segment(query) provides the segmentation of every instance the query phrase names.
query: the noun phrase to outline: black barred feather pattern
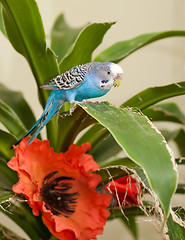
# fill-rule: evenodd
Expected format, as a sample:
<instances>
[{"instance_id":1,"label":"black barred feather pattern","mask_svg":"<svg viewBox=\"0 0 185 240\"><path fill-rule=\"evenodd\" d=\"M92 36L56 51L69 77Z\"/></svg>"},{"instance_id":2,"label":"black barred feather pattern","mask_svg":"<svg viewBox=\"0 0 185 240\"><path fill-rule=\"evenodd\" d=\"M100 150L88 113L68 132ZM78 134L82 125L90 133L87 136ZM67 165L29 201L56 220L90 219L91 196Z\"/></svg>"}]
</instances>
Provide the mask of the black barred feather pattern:
<instances>
[{"instance_id":1,"label":"black barred feather pattern","mask_svg":"<svg viewBox=\"0 0 185 240\"><path fill-rule=\"evenodd\" d=\"M62 74L57 76L48 82L40 86L41 88L53 90L69 90L75 88L83 83L85 78L86 73L88 72L90 68L93 63L86 63L88 64L84 64L76 66L67 71Z\"/></svg>"}]
</instances>

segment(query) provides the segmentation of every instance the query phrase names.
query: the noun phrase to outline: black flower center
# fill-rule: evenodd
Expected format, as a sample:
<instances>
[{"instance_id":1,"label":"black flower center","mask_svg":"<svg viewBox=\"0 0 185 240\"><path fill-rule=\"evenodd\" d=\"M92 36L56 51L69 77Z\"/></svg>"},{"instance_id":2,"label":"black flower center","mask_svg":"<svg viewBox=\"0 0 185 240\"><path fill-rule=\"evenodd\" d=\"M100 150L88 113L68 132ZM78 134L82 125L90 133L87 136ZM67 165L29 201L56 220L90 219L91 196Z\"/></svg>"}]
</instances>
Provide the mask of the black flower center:
<instances>
[{"instance_id":1,"label":"black flower center","mask_svg":"<svg viewBox=\"0 0 185 240\"><path fill-rule=\"evenodd\" d=\"M62 215L66 217L68 217L75 212L75 208L77 203L78 193L79 192L76 192L72 193L68 191L72 188L73 183L75 180L74 178L65 176L54 177L56 173L59 173L57 171L53 172L52 172L45 177L43 181L42 187L40 190L43 202L45 202L45 205L47 209L51 211L54 215Z\"/></svg>"}]
</instances>

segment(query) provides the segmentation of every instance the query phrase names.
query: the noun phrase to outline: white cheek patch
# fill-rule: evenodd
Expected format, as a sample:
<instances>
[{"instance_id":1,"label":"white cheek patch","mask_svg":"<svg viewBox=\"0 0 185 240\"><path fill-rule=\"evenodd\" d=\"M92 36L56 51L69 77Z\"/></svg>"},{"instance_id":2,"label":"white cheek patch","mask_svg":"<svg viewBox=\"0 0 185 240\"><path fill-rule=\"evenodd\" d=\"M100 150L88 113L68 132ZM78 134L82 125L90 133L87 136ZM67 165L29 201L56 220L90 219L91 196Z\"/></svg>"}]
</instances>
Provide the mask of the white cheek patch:
<instances>
[{"instance_id":1,"label":"white cheek patch","mask_svg":"<svg viewBox=\"0 0 185 240\"><path fill-rule=\"evenodd\" d=\"M113 87L114 83L114 81L113 80L109 80L108 82L103 84L101 83L100 87L103 89L109 89Z\"/></svg>"},{"instance_id":2,"label":"white cheek patch","mask_svg":"<svg viewBox=\"0 0 185 240\"><path fill-rule=\"evenodd\" d=\"M113 74L114 75L115 75L119 73L119 74L123 74L123 70L122 69L118 64L113 63L110 65L110 69Z\"/></svg>"}]
</instances>

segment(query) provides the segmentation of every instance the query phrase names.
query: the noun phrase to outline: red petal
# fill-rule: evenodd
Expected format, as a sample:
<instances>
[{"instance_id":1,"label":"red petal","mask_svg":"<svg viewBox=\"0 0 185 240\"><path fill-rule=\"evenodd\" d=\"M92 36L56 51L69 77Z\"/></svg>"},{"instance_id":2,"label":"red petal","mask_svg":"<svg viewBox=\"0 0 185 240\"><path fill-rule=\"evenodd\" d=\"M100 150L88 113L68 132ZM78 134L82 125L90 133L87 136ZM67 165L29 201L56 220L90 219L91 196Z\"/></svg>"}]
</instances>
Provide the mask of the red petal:
<instances>
[{"instance_id":1,"label":"red petal","mask_svg":"<svg viewBox=\"0 0 185 240\"><path fill-rule=\"evenodd\" d=\"M71 145L66 153L54 153L53 149L49 147L49 142L36 139L33 143L27 146L26 142L30 138L26 138L21 141L20 146L15 147L15 156L9 161L8 166L18 172L19 178L19 182L13 186L14 192L24 194L27 199L30 206L33 210L33 214L36 215L41 211L43 215L43 221L49 229L57 238L70 240L79 239L81 240L96 239L96 235L103 233L103 227L106 223L106 219L110 214L107 208L110 204L111 198L110 194L99 193L94 191L101 180L101 176L87 172L99 169L98 165L91 156L84 152L89 151L91 147L89 143L82 144L81 146ZM57 175L62 176L67 176L75 179L71 191L79 193L79 195L75 212L67 218L62 215L58 216L52 214L50 210L46 209L45 203L43 202L40 194L40 190L43 185L43 181L46 176L53 172L57 172Z\"/></svg>"}]
</instances>

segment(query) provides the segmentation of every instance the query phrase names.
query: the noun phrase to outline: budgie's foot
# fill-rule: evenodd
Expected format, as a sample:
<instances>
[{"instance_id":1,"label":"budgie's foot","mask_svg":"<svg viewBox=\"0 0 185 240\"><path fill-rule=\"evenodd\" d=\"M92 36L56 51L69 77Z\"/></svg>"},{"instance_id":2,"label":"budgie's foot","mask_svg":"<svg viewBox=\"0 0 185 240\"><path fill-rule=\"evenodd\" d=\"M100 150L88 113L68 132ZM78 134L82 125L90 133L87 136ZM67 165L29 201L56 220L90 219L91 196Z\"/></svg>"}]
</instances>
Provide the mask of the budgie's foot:
<instances>
[{"instance_id":1,"label":"budgie's foot","mask_svg":"<svg viewBox=\"0 0 185 240\"><path fill-rule=\"evenodd\" d=\"M67 112L58 113L59 116L62 117L70 116L70 114L71 116L70 111L65 111Z\"/></svg>"},{"instance_id":2,"label":"budgie's foot","mask_svg":"<svg viewBox=\"0 0 185 240\"><path fill-rule=\"evenodd\" d=\"M80 102L75 102L73 107L69 110L70 114L71 116L72 114L75 110L77 108L77 104Z\"/></svg>"},{"instance_id":3,"label":"budgie's foot","mask_svg":"<svg viewBox=\"0 0 185 240\"><path fill-rule=\"evenodd\" d=\"M81 101L74 101L70 103L75 105L70 109L70 115L72 115L72 114L76 108L79 103L88 103L89 101L85 99Z\"/></svg>"},{"instance_id":4,"label":"budgie's foot","mask_svg":"<svg viewBox=\"0 0 185 240\"><path fill-rule=\"evenodd\" d=\"M81 103L88 103L91 102L85 99L81 101L83 102Z\"/></svg>"}]
</instances>

